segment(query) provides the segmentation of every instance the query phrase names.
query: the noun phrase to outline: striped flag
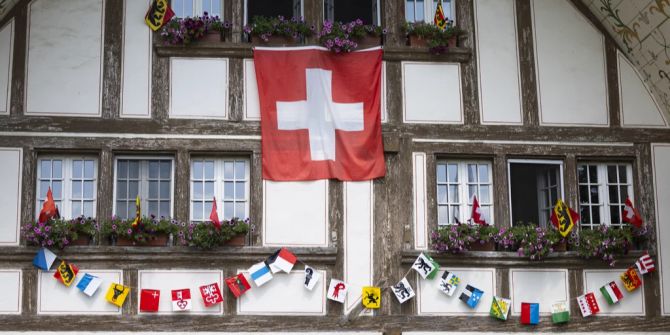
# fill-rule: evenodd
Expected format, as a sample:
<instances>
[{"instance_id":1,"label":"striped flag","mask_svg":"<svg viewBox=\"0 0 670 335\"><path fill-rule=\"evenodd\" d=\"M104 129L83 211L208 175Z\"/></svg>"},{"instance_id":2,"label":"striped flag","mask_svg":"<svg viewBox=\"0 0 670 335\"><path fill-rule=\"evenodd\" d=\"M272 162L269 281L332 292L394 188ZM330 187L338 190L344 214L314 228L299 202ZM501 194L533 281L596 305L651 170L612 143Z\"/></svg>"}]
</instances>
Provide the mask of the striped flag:
<instances>
[{"instance_id":1,"label":"striped flag","mask_svg":"<svg viewBox=\"0 0 670 335\"><path fill-rule=\"evenodd\" d=\"M260 262L250 267L248 271L249 271L251 277L255 284L259 287L273 279L272 273L265 263L266 262Z\"/></svg>"},{"instance_id":2,"label":"striped flag","mask_svg":"<svg viewBox=\"0 0 670 335\"><path fill-rule=\"evenodd\" d=\"M623 295L622 293L614 281L613 281L600 288L600 290L603 295L606 299L609 304L612 305L618 303L622 298L623 300Z\"/></svg>"},{"instance_id":3,"label":"striped flag","mask_svg":"<svg viewBox=\"0 0 670 335\"><path fill-rule=\"evenodd\" d=\"M469 307L473 309L476 308L476 307L480 300L484 292L470 285L467 285L465 289L461 294L459 298L462 301L466 303Z\"/></svg>"},{"instance_id":4,"label":"striped flag","mask_svg":"<svg viewBox=\"0 0 670 335\"><path fill-rule=\"evenodd\" d=\"M553 304L551 309L552 317L552 322L555 324L568 322L570 317L570 312L566 301L561 301Z\"/></svg>"},{"instance_id":5,"label":"striped flag","mask_svg":"<svg viewBox=\"0 0 670 335\"><path fill-rule=\"evenodd\" d=\"M598 304L595 297L594 293L590 292L577 298L577 301L581 311L583 317L585 317L596 314L600 311Z\"/></svg>"},{"instance_id":6,"label":"striped flag","mask_svg":"<svg viewBox=\"0 0 670 335\"><path fill-rule=\"evenodd\" d=\"M85 273L83 278L79 282L76 287L81 291L88 296L93 296L102 283L102 279L96 276L94 276L88 273Z\"/></svg>"},{"instance_id":7,"label":"striped flag","mask_svg":"<svg viewBox=\"0 0 670 335\"><path fill-rule=\"evenodd\" d=\"M291 271L294 265L298 261L295 255L285 248L281 248L268 258L265 262L270 269L272 273L275 273L281 271L288 273Z\"/></svg>"},{"instance_id":8,"label":"striped flag","mask_svg":"<svg viewBox=\"0 0 670 335\"><path fill-rule=\"evenodd\" d=\"M640 274L645 274L649 272L653 272L655 269L654 261L653 260L649 254L645 254L640 257L640 258L635 264Z\"/></svg>"},{"instance_id":9,"label":"striped flag","mask_svg":"<svg viewBox=\"0 0 670 335\"><path fill-rule=\"evenodd\" d=\"M521 324L532 325L537 325L539 322L539 303L525 303L524 301L521 305L521 315L520 320Z\"/></svg>"}]
</instances>

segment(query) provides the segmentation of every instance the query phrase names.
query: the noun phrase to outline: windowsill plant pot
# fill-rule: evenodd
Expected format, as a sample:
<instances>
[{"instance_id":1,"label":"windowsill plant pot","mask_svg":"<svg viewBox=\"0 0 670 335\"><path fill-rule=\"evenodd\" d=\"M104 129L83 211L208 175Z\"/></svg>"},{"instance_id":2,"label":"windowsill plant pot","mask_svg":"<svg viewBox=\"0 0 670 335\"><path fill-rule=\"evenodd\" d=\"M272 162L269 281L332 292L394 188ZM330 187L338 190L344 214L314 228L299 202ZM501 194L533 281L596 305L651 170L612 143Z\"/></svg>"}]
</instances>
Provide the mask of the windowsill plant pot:
<instances>
[{"instance_id":1,"label":"windowsill plant pot","mask_svg":"<svg viewBox=\"0 0 670 335\"><path fill-rule=\"evenodd\" d=\"M321 46L335 53L345 53L368 48L376 47L382 44L384 34L386 34L386 30L379 26L373 25L365 25L361 19L346 23L337 21L333 22L325 20L318 35L318 39Z\"/></svg>"},{"instance_id":2,"label":"windowsill plant pot","mask_svg":"<svg viewBox=\"0 0 670 335\"><path fill-rule=\"evenodd\" d=\"M73 245L76 240L77 245L86 245L90 244L90 237L98 234L100 227L96 220L92 218L87 218L82 216L71 220L63 219L49 219L42 223L32 221L21 226L21 233L28 245L34 245L57 249L63 249L68 246ZM79 238L89 237L87 241L78 241Z\"/></svg>"},{"instance_id":3,"label":"windowsill plant pot","mask_svg":"<svg viewBox=\"0 0 670 335\"><path fill-rule=\"evenodd\" d=\"M202 222L198 223L192 222L188 224L182 223L178 225L179 229L176 233L175 238L175 245L194 247L205 250L213 249L222 246L244 246L246 243L246 236L250 226L249 219L243 220L234 219L221 221L219 227L211 222Z\"/></svg>"},{"instance_id":4,"label":"windowsill plant pot","mask_svg":"<svg viewBox=\"0 0 670 335\"><path fill-rule=\"evenodd\" d=\"M423 48L427 48L428 46L428 41L424 37L416 35L409 35L409 45L412 47Z\"/></svg>"},{"instance_id":5,"label":"windowsill plant pot","mask_svg":"<svg viewBox=\"0 0 670 335\"><path fill-rule=\"evenodd\" d=\"M252 45L257 46L294 46L299 44L299 40L293 37L288 36L276 35L267 36L266 40L257 35L252 35L251 40Z\"/></svg>"},{"instance_id":6,"label":"windowsill plant pot","mask_svg":"<svg viewBox=\"0 0 670 335\"><path fill-rule=\"evenodd\" d=\"M481 240L470 243L469 248L468 246L469 251L495 251L496 249L496 244L493 240L489 240L483 241L484 240Z\"/></svg>"},{"instance_id":7,"label":"windowsill plant pot","mask_svg":"<svg viewBox=\"0 0 670 335\"><path fill-rule=\"evenodd\" d=\"M312 25L311 29L304 20L295 17L288 20L282 16L272 17L256 16L251 19L251 23L243 27L243 31L250 37L250 41L252 45L261 46L277 46L296 45L305 38L311 36L315 29Z\"/></svg>"},{"instance_id":8,"label":"windowsill plant pot","mask_svg":"<svg viewBox=\"0 0 670 335\"><path fill-rule=\"evenodd\" d=\"M84 234L80 233L78 237L70 242L69 246L87 246L91 244L92 238L91 236Z\"/></svg>"},{"instance_id":9,"label":"windowsill plant pot","mask_svg":"<svg viewBox=\"0 0 670 335\"><path fill-rule=\"evenodd\" d=\"M566 252L568 249L568 244L566 239L561 239L561 240L557 242L552 245L553 251L554 252Z\"/></svg>"},{"instance_id":10,"label":"windowsill plant pot","mask_svg":"<svg viewBox=\"0 0 670 335\"><path fill-rule=\"evenodd\" d=\"M116 246L145 246L149 247L160 246L167 246L169 239L169 234L157 234L159 235L151 236L146 238L146 242L142 243L131 239L120 237L116 239Z\"/></svg>"},{"instance_id":11,"label":"windowsill plant pot","mask_svg":"<svg viewBox=\"0 0 670 335\"><path fill-rule=\"evenodd\" d=\"M225 42L225 36L222 32L218 31L209 31L204 34L202 39L198 41L207 44L217 44L223 42Z\"/></svg>"},{"instance_id":12,"label":"windowsill plant pot","mask_svg":"<svg viewBox=\"0 0 670 335\"><path fill-rule=\"evenodd\" d=\"M238 234L233 237L225 242L224 245L228 246L237 247L242 247L246 245L246 234Z\"/></svg>"},{"instance_id":13,"label":"windowsill plant pot","mask_svg":"<svg viewBox=\"0 0 670 335\"><path fill-rule=\"evenodd\" d=\"M358 43L357 49L365 49L370 48L377 47L383 44L382 36L366 35L360 39L357 40L357 45Z\"/></svg>"}]
</instances>

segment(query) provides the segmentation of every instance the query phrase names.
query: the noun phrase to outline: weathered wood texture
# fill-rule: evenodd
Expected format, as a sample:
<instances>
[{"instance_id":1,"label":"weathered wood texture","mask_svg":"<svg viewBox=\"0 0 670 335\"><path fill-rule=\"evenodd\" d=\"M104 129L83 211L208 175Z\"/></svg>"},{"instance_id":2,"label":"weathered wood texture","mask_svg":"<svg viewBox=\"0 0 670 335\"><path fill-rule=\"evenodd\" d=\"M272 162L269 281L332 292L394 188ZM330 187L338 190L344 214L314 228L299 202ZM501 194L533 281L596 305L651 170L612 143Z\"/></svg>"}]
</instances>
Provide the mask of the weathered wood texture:
<instances>
[{"instance_id":1,"label":"weathered wood texture","mask_svg":"<svg viewBox=\"0 0 670 335\"><path fill-rule=\"evenodd\" d=\"M120 113L121 101L119 98L121 94L122 70L122 62L123 48L118 46L123 46L124 0L106 0L104 3L104 34L102 59L103 63L102 104L102 119L109 119L118 117Z\"/></svg>"},{"instance_id":2,"label":"weathered wood texture","mask_svg":"<svg viewBox=\"0 0 670 335\"><path fill-rule=\"evenodd\" d=\"M478 84L479 77L477 70L477 61L471 61L461 64L461 74L462 98L465 124L480 124ZM475 27L474 18L474 5L472 0L461 0L456 8L456 17L459 27L467 33L464 37L459 38L459 43L468 49L472 50L472 59L476 59Z\"/></svg>"},{"instance_id":3,"label":"weathered wood texture","mask_svg":"<svg viewBox=\"0 0 670 335\"><path fill-rule=\"evenodd\" d=\"M25 102L25 82L27 55L27 31L28 27L27 18L27 1L23 1L16 4L12 10L5 17L0 26L4 26L8 19L14 18L14 28L13 51L12 61L13 65L11 76L11 95L6 98L11 99L10 106L10 116L20 117L24 114Z\"/></svg>"},{"instance_id":4,"label":"weathered wood texture","mask_svg":"<svg viewBox=\"0 0 670 335\"><path fill-rule=\"evenodd\" d=\"M521 87L523 118L523 122L525 126L530 127L537 126L539 122L538 95L537 90L536 66L535 62L533 29L532 22L532 12L530 0L516 0L515 4L518 35L518 46Z\"/></svg>"}]
</instances>

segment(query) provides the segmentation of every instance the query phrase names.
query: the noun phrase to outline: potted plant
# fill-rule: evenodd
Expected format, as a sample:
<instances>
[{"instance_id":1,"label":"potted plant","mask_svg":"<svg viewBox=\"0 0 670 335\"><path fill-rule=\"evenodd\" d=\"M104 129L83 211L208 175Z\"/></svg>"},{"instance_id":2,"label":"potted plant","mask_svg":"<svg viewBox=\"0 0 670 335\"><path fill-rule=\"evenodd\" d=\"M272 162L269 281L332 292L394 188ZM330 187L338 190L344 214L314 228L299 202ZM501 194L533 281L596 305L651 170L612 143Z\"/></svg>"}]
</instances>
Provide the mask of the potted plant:
<instances>
[{"instance_id":1,"label":"potted plant","mask_svg":"<svg viewBox=\"0 0 670 335\"><path fill-rule=\"evenodd\" d=\"M44 247L61 249L71 245L89 245L90 239L96 235L98 230L99 226L95 219L81 217L72 220L68 220L60 218L56 219L50 219L45 222L40 223L36 222L29 222L21 227L21 233L29 245L35 245Z\"/></svg>"},{"instance_id":2,"label":"potted plant","mask_svg":"<svg viewBox=\"0 0 670 335\"><path fill-rule=\"evenodd\" d=\"M457 47L459 37L463 35L465 32L455 26L452 21L448 21L447 27L443 30L432 24L421 22L406 22L401 29L407 34L409 45L416 47L428 47L431 52L437 54L446 53L449 48Z\"/></svg>"},{"instance_id":3,"label":"potted plant","mask_svg":"<svg viewBox=\"0 0 670 335\"><path fill-rule=\"evenodd\" d=\"M494 237L498 234L499 230L495 227L487 224L482 225L476 224L478 225L471 225L472 235L474 241L470 242L469 250L474 251L495 251L496 243L495 245Z\"/></svg>"},{"instance_id":4,"label":"potted plant","mask_svg":"<svg viewBox=\"0 0 670 335\"><path fill-rule=\"evenodd\" d=\"M615 266L616 257L626 255L631 250L633 250L647 242L652 234L646 226L641 228L635 228L631 226L617 227L612 227L605 225L601 225L594 229L583 229L573 232L571 248L579 253L579 255L585 258L599 258L611 266Z\"/></svg>"},{"instance_id":5,"label":"potted plant","mask_svg":"<svg viewBox=\"0 0 670 335\"><path fill-rule=\"evenodd\" d=\"M318 36L320 44L329 50L337 53L344 52L350 52L356 49L378 46L382 43L382 36L386 33L386 29L373 25L364 25L362 20L358 19L348 23L324 21L322 28Z\"/></svg>"},{"instance_id":6,"label":"potted plant","mask_svg":"<svg viewBox=\"0 0 670 335\"><path fill-rule=\"evenodd\" d=\"M93 242L96 237L100 229L100 226L96 220L92 218L88 218L81 216L70 221L75 232L72 238L70 245L83 246L90 245L92 240Z\"/></svg>"},{"instance_id":7,"label":"potted plant","mask_svg":"<svg viewBox=\"0 0 670 335\"><path fill-rule=\"evenodd\" d=\"M178 225L179 229L176 235L178 244L185 246L196 247L202 249L211 249L223 245L243 246L245 243L245 238L249 228L249 220L242 221L235 218L229 221L224 220L219 227L214 226L211 222L195 223L186 224L185 222Z\"/></svg>"},{"instance_id":8,"label":"potted plant","mask_svg":"<svg viewBox=\"0 0 670 335\"><path fill-rule=\"evenodd\" d=\"M181 45L185 46L191 43L201 39L204 37L205 29L205 22L198 17L192 18L189 17L185 18L174 18L167 23L161 30L160 35L165 45Z\"/></svg>"},{"instance_id":9,"label":"potted plant","mask_svg":"<svg viewBox=\"0 0 670 335\"><path fill-rule=\"evenodd\" d=\"M306 37L311 37L315 30L314 26L308 26L306 22L301 18L294 17L289 20L282 16L272 17L256 16L252 18L251 23L243 28L244 32L251 38L251 42L258 45L293 45L298 43Z\"/></svg>"},{"instance_id":10,"label":"potted plant","mask_svg":"<svg viewBox=\"0 0 670 335\"><path fill-rule=\"evenodd\" d=\"M434 249L439 252L446 252L454 254L458 254L467 251L495 251L495 238L498 233L498 229L494 226L486 225L455 224L439 228L431 234L431 239Z\"/></svg>"},{"instance_id":11,"label":"potted plant","mask_svg":"<svg viewBox=\"0 0 670 335\"><path fill-rule=\"evenodd\" d=\"M132 226L134 218L125 220L115 217L105 223L102 227L101 232L101 236L109 238L111 243L120 246L134 246L138 245L155 246L166 246L172 233L178 230L176 221L167 219L162 217L158 219L153 215L150 217L143 217L137 227Z\"/></svg>"},{"instance_id":12,"label":"potted plant","mask_svg":"<svg viewBox=\"0 0 670 335\"><path fill-rule=\"evenodd\" d=\"M232 24L228 21L223 21L217 16L209 16L207 12L204 12L203 16L200 18L204 23L205 27L204 36L201 40L203 42L210 42L215 43L225 41L225 37L227 33L231 30Z\"/></svg>"}]
</instances>

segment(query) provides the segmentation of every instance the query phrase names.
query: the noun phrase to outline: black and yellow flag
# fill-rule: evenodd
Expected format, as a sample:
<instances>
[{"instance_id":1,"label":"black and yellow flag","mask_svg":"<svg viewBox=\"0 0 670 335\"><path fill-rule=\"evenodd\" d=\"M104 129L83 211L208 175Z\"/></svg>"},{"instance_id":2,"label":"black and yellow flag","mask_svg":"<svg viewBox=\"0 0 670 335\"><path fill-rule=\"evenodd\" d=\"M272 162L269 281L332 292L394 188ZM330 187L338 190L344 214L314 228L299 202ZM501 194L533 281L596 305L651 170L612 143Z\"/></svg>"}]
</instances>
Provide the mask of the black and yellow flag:
<instances>
[{"instance_id":1,"label":"black and yellow flag","mask_svg":"<svg viewBox=\"0 0 670 335\"><path fill-rule=\"evenodd\" d=\"M438 2L434 17L434 24L439 28L443 30L445 30L447 26L447 21L444 15L443 7L442 6L442 1Z\"/></svg>"},{"instance_id":2,"label":"black and yellow flag","mask_svg":"<svg viewBox=\"0 0 670 335\"><path fill-rule=\"evenodd\" d=\"M162 27L175 15L171 8L170 8L168 0L153 0L150 7L147 12L145 16L145 22L154 32Z\"/></svg>"},{"instance_id":3,"label":"black and yellow flag","mask_svg":"<svg viewBox=\"0 0 670 335\"><path fill-rule=\"evenodd\" d=\"M136 229L141 222L141 210L140 203L141 203L139 195L136 198L136 216L134 220L131 225L133 229Z\"/></svg>"},{"instance_id":4,"label":"black and yellow flag","mask_svg":"<svg viewBox=\"0 0 670 335\"><path fill-rule=\"evenodd\" d=\"M381 304L381 289L378 287L371 287L367 286L362 288L362 303L365 308L376 309L380 308Z\"/></svg>"},{"instance_id":5,"label":"black and yellow flag","mask_svg":"<svg viewBox=\"0 0 670 335\"><path fill-rule=\"evenodd\" d=\"M558 199L554 208L551 213L551 221L552 223L563 237L567 236L573 228L575 224L579 219L579 214L570 208L560 199Z\"/></svg>"}]
</instances>

